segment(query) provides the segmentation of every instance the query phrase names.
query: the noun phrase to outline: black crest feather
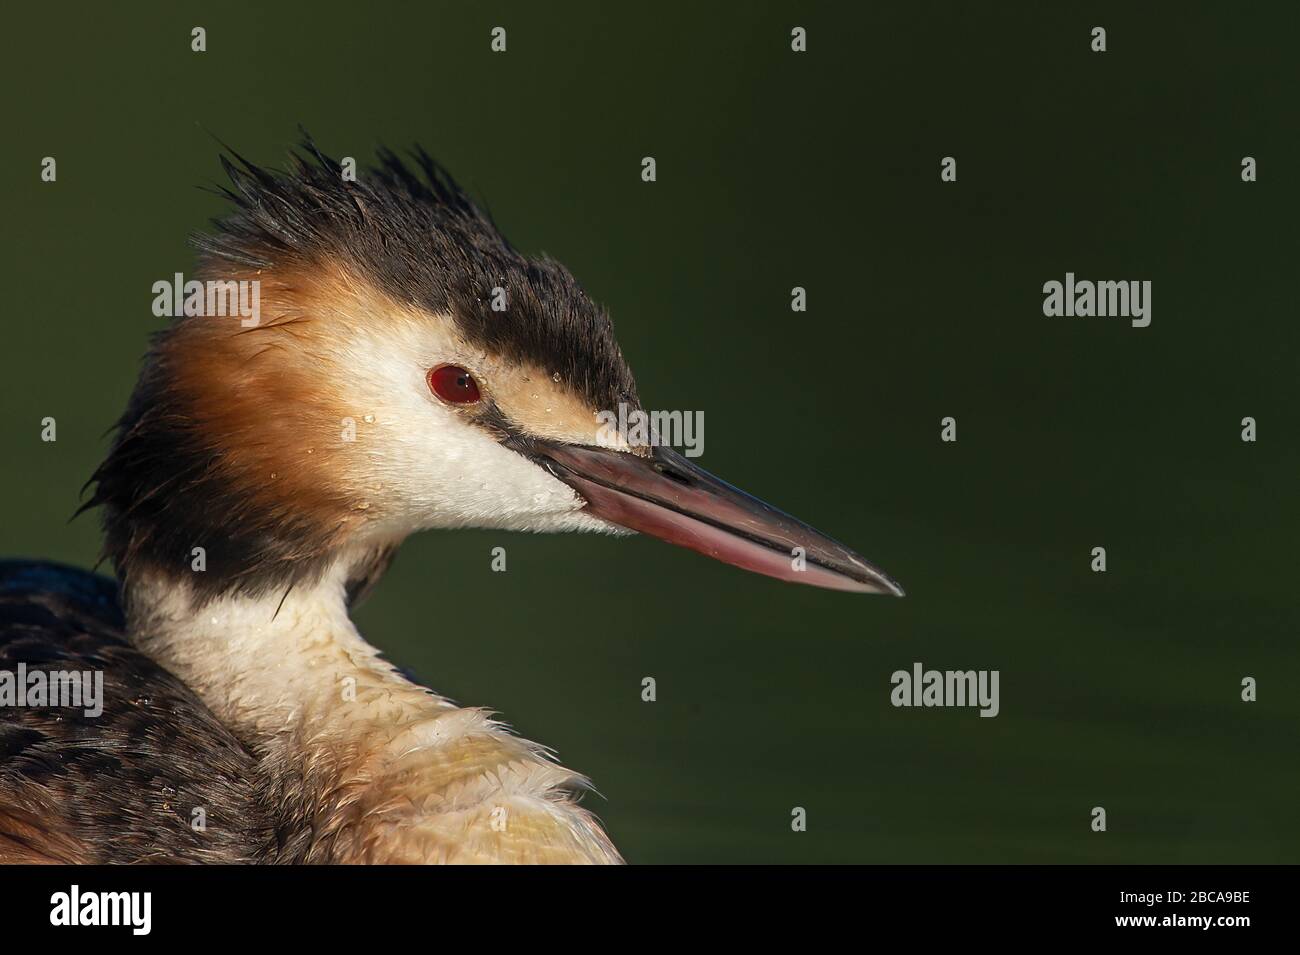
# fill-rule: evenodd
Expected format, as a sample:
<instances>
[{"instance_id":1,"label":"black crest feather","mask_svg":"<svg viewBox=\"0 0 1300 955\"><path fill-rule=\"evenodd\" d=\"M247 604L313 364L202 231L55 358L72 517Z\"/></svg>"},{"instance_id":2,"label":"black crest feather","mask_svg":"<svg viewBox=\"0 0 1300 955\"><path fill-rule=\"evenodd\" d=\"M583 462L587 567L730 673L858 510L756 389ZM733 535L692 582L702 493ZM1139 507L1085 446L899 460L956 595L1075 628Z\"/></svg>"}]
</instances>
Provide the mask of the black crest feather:
<instances>
[{"instance_id":1,"label":"black crest feather","mask_svg":"<svg viewBox=\"0 0 1300 955\"><path fill-rule=\"evenodd\" d=\"M378 150L378 164L359 173L356 181L344 180L339 162L323 153L306 134L287 169L275 172L258 166L231 150L220 159L231 184L218 190L236 207L231 214L214 222L215 232L192 236L192 241L210 267L225 261L258 268L273 268L335 256L397 300L453 317L464 336L475 345L556 375L598 409L616 409L619 402L637 405L636 384L615 339L611 321L562 265L546 257L527 257L513 248L443 167L417 146L406 160L386 148ZM508 306L504 313L491 310L492 289L500 287L506 291Z\"/></svg>"}]
</instances>

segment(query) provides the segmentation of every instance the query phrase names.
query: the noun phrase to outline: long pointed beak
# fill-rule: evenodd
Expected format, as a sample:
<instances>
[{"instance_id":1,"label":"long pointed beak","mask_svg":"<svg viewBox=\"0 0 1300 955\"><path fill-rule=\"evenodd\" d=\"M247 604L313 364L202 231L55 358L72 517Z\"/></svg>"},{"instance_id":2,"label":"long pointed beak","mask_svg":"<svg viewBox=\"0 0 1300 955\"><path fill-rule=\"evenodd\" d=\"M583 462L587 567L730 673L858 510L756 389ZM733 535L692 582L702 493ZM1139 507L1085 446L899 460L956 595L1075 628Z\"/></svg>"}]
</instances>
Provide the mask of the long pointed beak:
<instances>
[{"instance_id":1,"label":"long pointed beak","mask_svg":"<svg viewBox=\"0 0 1300 955\"><path fill-rule=\"evenodd\" d=\"M845 591L904 595L896 581L852 551L804 523L723 482L672 450L656 446L648 457L619 450L536 441L531 448L534 457L556 477L575 489L587 501L587 511L605 521L683 546L723 562L786 581Z\"/></svg>"}]
</instances>

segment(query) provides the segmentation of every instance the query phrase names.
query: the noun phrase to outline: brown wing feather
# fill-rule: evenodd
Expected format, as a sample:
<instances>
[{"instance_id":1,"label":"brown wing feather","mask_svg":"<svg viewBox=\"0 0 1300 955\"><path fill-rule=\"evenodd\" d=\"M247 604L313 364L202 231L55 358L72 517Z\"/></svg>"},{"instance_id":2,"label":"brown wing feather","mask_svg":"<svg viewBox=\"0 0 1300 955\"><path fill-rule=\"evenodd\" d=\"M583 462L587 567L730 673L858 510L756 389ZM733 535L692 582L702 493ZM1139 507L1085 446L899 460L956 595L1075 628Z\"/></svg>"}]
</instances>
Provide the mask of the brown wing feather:
<instances>
[{"instance_id":1,"label":"brown wing feather","mask_svg":"<svg viewBox=\"0 0 1300 955\"><path fill-rule=\"evenodd\" d=\"M46 563L0 561L0 671L17 672L20 662L30 670L98 671L103 673L103 713L93 718L80 708L0 706L0 862L267 862L275 856L275 826L259 795L266 791L258 763L181 681L126 643L114 583L86 572Z\"/></svg>"}]
</instances>

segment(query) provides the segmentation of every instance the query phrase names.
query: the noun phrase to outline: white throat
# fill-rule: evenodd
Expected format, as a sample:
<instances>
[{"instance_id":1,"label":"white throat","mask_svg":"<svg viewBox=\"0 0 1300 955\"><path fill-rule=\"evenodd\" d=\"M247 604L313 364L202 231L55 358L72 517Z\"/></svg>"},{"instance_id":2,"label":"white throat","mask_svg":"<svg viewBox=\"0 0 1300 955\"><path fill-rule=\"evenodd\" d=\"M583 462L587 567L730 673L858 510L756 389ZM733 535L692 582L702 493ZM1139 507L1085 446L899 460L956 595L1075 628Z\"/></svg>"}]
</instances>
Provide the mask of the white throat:
<instances>
[{"instance_id":1,"label":"white throat","mask_svg":"<svg viewBox=\"0 0 1300 955\"><path fill-rule=\"evenodd\" d=\"M128 631L134 644L187 683L227 727L262 761L281 807L282 825L302 862L612 862L620 859L595 819L575 804L570 789L584 781L548 758L540 747L513 736L480 709L459 707L402 677L357 631L347 613L346 584L355 555L343 555L313 587L298 586L260 598L228 596L192 607L186 583L158 577L133 581L127 595Z\"/></svg>"}]
</instances>

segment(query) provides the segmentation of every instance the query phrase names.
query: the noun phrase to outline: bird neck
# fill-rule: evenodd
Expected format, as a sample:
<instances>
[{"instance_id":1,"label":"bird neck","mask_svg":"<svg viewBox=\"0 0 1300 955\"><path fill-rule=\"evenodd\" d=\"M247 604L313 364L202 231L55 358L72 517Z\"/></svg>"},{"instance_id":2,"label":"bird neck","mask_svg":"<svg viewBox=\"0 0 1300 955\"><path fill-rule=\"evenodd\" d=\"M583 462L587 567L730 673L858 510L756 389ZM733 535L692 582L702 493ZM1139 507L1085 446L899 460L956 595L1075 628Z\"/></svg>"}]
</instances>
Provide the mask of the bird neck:
<instances>
[{"instance_id":1,"label":"bird neck","mask_svg":"<svg viewBox=\"0 0 1300 955\"><path fill-rule=\"evenodd\" d=\"M196 600L184 582L155 576L132 580L125 589L128 630L134 644L185 681L267 770L268 799L280 807L283 851L300 861L341 862L521 861L618 861L618 856L593 818L575 804L570 792L584 781L546 757L541 748L511 735L482 710L460 707L401 676L359 633L348 615L347 588L356 562L344 554L313 584L263 596L226 595L209 601Z\"/></svg>"}]
</instances>

